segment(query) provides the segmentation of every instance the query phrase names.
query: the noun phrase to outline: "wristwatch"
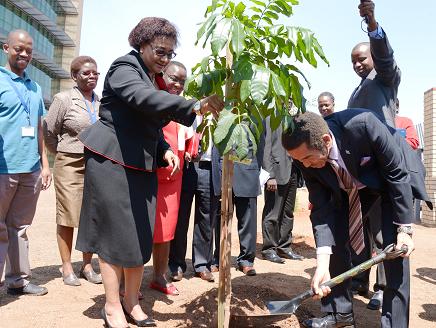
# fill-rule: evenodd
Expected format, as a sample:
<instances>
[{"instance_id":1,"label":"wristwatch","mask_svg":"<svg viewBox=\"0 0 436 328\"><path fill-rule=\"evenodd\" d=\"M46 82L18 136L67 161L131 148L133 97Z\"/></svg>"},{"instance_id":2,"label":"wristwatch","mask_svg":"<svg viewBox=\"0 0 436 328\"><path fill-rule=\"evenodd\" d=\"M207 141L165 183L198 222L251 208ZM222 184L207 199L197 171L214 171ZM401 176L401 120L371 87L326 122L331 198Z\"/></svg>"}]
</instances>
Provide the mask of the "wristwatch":
<instances>
[{"instance_id":1,"label":"wristwatch","mask_svg":"<svg viewBox=\"0 0 436 328\"><path fill-rule=\"evenodd\" d=\"M397 233L405 233L411 236L412 236L413 232L412 226L406 226L402 225L404 226L399 226L397 229Z\"/></svg>"},{"instance_id":2,"label":"wristwatch","mask_svg":"<svg viewBox=\"0 0 436 328\"><path fill-rule=\"evenodd\" d=\"M201 103L202 102L198 101L194 104L193 109L194 113L196 113L198 115L202 115L201 110Z\"/></svg>"}]
</instances>

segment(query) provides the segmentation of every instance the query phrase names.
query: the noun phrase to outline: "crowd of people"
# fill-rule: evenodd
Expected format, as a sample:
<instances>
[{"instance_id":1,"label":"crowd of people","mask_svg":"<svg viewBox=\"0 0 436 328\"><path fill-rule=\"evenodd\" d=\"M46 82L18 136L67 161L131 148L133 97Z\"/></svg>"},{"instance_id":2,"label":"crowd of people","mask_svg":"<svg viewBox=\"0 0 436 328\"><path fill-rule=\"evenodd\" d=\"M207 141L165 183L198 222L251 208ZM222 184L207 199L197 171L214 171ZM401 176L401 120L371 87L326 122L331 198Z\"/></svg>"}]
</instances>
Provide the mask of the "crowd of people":
<instances>
[{"instance_id":1,"label":"crowd of people","mask_svg":"<svg viewBox=\"0 0 436 328\"><path fill-rule=\"evenodd\" d=\"M33 40L27 31L11 30L3 49L7 56L6 67L0 67L0 210L0 278L5 270L7 293L17 295L45 295L48 289L30 282L27 229L32 223L40 190L51 187L51 175L46 150L54 154L53 174L56 197L56 232L64 285L81 286L80 277L92 283L104 285L105 302L100 314L107 327L127 327L129 322L141 327L155 326L154 320L145 314L138 300L145 297L140 290L145 265L153 256L153 273L149 287L168 295L179 295L175 282L182 280L187 269L186 256L189 220L195 197L192 245L192 266L196 276L208 282L214 282L213 273L219 271L220 233L221 155L212 142L205 151L198 150L202 135L196 131L202 121L216 118L225 105L221 96L211 95L200 100L181 97L187 76L187 68L181 63L173 60L179 35L173 24L163 18L146 17L135 26L128 38L132 51L114 61L107 73L101 98L94 92L100 75L96 61L87 55L72 59L70 71L74 86L55 95L46 114L40 86L27 75L26 69L32 58ZM378 265L374 294L367 307L376 310L382 308L381 327L408 327L410 280L408 257L414 248L412 237L413 199L429 201L423 183L423 165L414 152L419 144L410 119L398 117L399 101L397 96L401 75L385 32L376 21L373 1L363 0L359 6L361 16L367 19L369 42L358 43L351 52L352 66L362 81L351 95L347 110L335 112L335 98L331 92L323 92L318 97L319 115L311 112L295 115L292 129L271 130L267 117L257 153L251 153L251 164L234 163L233 200L238 226L240 250L235 267L247 276L257 275L254 267L257 231L257 200L263 186L265 202L262 214L262 258L273 263L305 259L292 249L293 214L297 188L305 184L308 188L317 258L317 265L311 286L321 302L324 316L305 320L305 327L355 327L351 294L369 294L369 272L364 273L332 289L322 285L327 280L365 261L391 243L408 246L408 252L403 257ZM77 276L71 263L74 227L79 229L75 249L82 252L83 262ZM259 177L261 170L266 171L267 179L262 187ZM93 253L98 256L99 269L92 267Z\"/></svg>"}]
</instances>

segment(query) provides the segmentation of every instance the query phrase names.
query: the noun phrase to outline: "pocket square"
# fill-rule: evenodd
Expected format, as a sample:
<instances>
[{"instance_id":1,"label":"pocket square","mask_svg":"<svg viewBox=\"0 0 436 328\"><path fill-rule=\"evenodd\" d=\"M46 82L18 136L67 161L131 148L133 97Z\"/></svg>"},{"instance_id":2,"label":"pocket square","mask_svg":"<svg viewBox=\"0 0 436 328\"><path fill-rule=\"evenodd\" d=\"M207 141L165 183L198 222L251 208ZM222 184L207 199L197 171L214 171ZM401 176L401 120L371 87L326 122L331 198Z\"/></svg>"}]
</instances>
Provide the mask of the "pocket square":
<instances>
[{"instance_id":1,"label":"pocket square","mask_svg":"<svg viewBox=\"0 0 436 328\"><path fill-rule=\"evenodd\" d=\"M360 162L360 166L363 166L367 164L371 159L371 157L369 156L365 157L362 157Z\"/></svg>"}]
</instances>

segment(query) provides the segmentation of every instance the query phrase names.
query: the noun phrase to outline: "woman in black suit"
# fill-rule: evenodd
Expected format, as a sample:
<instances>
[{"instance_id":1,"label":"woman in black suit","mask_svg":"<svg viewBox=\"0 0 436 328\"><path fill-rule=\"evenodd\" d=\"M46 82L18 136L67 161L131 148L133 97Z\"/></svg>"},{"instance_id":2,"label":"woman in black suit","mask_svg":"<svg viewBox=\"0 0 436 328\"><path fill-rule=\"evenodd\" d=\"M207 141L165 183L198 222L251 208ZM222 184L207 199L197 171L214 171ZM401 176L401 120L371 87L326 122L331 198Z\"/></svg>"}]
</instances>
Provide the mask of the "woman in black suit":
<instances>
[{"instance_id":1,"label":"woman in black suit","mask_svg":"<svg viewBox=\"0 0 436 328\"><path fill-rule=\"evenodd\" d=\"M98 254L107 302L101 312L107 326L114 327L127 327L126 318L140 326L151 326L155 324L142 310L137 300L143 272L143 265L149 261L152 248L157 188L156 167L169 165L173 167L173 174L179 170L179 160L164 140L161 128L171 120L190 126L196 115L211 112L215 114L222 109L224 104L218 96L214 95L199 101L195 99L187 100L182 97L167 93L161 72L174 56L178 33L175 27L163 18L148 17L141 20L129 35L129 43L135 49L128 54L117 59L111 66L106 77L100 109L100 120L81 134L79 138L85 146L86 171L81 216L76 249ZM119 285L122 272L125 278L125 296L121 304L119 295Z\"/></svg>"}]
</instances>

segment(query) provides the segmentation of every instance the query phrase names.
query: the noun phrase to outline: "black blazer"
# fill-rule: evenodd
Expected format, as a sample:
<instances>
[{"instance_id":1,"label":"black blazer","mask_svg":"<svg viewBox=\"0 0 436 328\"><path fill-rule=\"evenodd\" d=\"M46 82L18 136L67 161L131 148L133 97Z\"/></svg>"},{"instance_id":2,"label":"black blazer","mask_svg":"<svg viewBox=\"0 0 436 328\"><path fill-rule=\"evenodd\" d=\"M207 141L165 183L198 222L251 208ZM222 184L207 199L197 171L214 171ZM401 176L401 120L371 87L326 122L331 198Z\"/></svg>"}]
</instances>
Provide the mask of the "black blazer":
<instances>
[{"instance_id":1,"label":"black blazer","mask_svg":"<svg viewBox=\"0 0 436 328\"><path fill-rule=\"evenodd\" d=\"M373 111L376 116L383 122L395 128L395 118L396 108L395 101L397 97L398 88L401 80L401 72L394 58L394 52L390 45L385 32L385 37L382 39L370 38L370 45L372 60L373 58L374 68L366 78L362 80L360 84L353 92L348 103L348 108L364 108Z\"/></svg>"},{"instance_id":2,"label":"black blazer","mask_svg":"<svg viewBox=\"0 0 436 328\"><path fill-rule=\"evenodd\" d=\"M196 99L187 100L182 97L170 94L161 90L156 90L147 73L148 70L136 51L131 51L130 53L114 61L109 70L104 83L104 88L100 108L100 120L80 134L79 138L88 149L125 166L142 170L151 171L158 166L165 166L163 159L164 153L170 146L165 142L161 128L172 120L188 126L192 124L195 118L195 114L192 110Z\"/></svg>"},{"instance_id":3,"label":"black blazer","mask_svg":"<svg viewBox=\"0 0 436 328\"><path fill-rule=\"evenodd\" d=\"M382 193L387 193L392 203L393 209L393 217L384 217L381 219L404 224L412 223L413 218L413 197L427 201L431 207L424 185L424 172L412 150L400 136L382 123L370 111L357 109L349 109L331 115L325 118L328 125L334 136L342 158L349 172L369 189ZM348 201L346 194L341 190L335 173L329 164L322 168L306 168L300 162L294 161L302 170L309 193L309 199L313 206L310 217L312 222L317 247L335 245L335 225L344 221L337 218L349 214L343 210L349 207L343 203Z\"/></svg>"}]
</instances>

